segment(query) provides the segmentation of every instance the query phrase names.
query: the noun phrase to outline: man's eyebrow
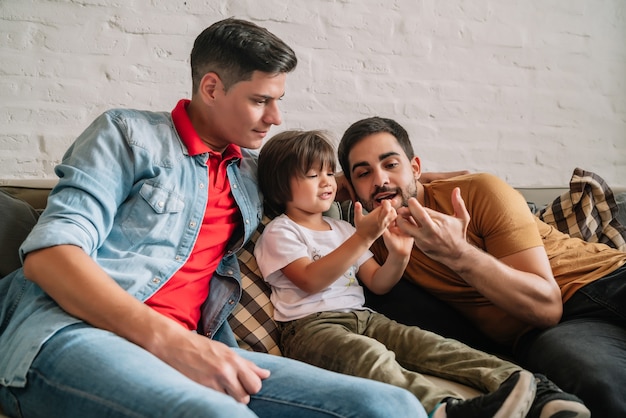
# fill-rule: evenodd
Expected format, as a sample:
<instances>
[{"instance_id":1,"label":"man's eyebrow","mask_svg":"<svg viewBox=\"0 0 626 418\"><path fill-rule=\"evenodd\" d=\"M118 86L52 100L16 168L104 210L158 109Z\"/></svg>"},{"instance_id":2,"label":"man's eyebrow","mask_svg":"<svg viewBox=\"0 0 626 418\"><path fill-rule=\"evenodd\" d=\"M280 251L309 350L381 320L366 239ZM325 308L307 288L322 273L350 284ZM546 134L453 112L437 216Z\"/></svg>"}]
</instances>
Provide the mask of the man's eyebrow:
<instances>
[{"instance_id":1,"label":"man's eyebrow","mask_svg":"<svg viewBox=\"0 0 626 418\"><path fill-rule=\"evenodd\" d=\"M368 167L370 164L364 161L356 163L351 167L351 172L354 172L357 168L362 167Z\"/></svg>"},{"instance_id":2,"label":"man's eyebrow","mask_svg":"<svg viewBox=\"0 0 626 418\"><path fill-rule=\"evenodd\" d=\"M392 156L400 156L400 153L393 151L389 151L391 152L384 153L379 156L379 161L382 161Z\"/></svg>"},{"instance_id":3,"label":"man's eyebrow","mask_svg":"<svg viewBox=\"0 0 626 418\"><path fill-rule=\"evenodd\" d=\"M274 99L278 100L282 99L285 95L285 93L278 97L277 98L270 95L258 94L253 95L258 98L261 98L265 100L272 100Z\"/></svg>"},{"instance_id":4,"label":"man's eyebrow","mask_svg":"<svg viewBox=\"0 0 626 418\"><path fill-rule=\"evenodd\" d=\"M379 161L383 161L388 158L392 156L400 156L399 152L391 151L390 152L384 153L379 155L378 159ZM351 169L351 172L354 172L354 170L360 167L367 167L371 165L369 163L365 161L361 161L354 164Z\"/></svg>"}]
</instances>

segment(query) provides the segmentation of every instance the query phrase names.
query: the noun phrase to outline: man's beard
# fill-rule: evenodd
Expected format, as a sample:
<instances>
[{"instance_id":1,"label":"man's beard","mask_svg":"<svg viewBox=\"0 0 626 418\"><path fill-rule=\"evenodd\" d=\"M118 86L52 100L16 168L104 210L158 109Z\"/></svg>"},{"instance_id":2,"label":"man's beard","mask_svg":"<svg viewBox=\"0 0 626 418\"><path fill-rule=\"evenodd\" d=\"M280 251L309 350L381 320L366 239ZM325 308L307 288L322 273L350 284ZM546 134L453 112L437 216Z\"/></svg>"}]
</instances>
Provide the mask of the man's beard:
<instances>
[{"instance_id":1,"label":"man's beard","mask_svg":"<svg viewBox=\"0 0 626 418\"><path fill-rule=\"evenodd\" d=\"M371 196L369 200L365 201L363 199L359 199L365 209L370 212L374 209L377 202L374 196L383 193L394 193L402 197L401 206L408 206L408 202L409 198L413 197L417 197L417 187L415 181L413 181L404 189L398 187L396 188L392 188L384 186L382 187L378 187Z\"/></svg>"}]
</instances>

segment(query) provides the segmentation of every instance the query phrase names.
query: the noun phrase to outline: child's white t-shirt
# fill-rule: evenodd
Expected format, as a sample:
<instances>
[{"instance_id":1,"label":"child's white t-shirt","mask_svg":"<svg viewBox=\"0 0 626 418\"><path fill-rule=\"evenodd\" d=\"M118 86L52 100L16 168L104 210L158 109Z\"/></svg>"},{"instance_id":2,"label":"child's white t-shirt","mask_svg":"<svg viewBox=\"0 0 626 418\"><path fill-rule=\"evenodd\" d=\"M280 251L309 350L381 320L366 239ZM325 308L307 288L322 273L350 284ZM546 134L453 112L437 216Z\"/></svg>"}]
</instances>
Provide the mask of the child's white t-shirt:
<instances>
[{"instance_id":1,"label":"child's white t-shirt","mask_svg":"<svg viewBox=\"0 0 626 418\"><path fill-rule=\"evenodd\" d=\"M338 247L355 232L355 228L348 222L328 217L323 217L332 229L325 231L316 231L300 226L283 214L272 220L265 228L255 245L254 253L257 263L265 281L272 287L272 293L270 299L275 308L274 319L283 322L298 319L317 312L363 310L365 301L363 289L356 279L358 268L373 255L368 249L353 266L328 287L317 293L311 294L300 289L295 285L282 273L281 269L296 260L305 257L315 260L326 255Z\"/></svg>"}]
</instances>

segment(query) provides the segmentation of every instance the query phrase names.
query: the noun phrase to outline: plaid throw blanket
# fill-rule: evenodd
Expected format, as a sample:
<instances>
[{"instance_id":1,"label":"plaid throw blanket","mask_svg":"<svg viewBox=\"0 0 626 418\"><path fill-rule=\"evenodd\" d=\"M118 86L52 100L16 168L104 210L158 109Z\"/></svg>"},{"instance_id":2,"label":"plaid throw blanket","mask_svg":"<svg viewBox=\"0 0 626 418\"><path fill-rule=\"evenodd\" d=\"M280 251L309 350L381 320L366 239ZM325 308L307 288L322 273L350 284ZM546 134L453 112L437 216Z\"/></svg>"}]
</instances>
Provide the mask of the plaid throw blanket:
<instances>
[{"instance_id":1,"label":"plaid throw blanket","mask_svg":"<svg viewBox=\"0 0 626 418\"><path fill-rule=\"evenodd\" d=\"M618 206L612 191L603 179L595 173L576 168L573 173L570 183L570 190L558 197L538 214L540 219L573 237L577 237L589 242L603 243L622 251L626 251L626 229L616 218L618 210Z\"/></svg>"}]
</instances>

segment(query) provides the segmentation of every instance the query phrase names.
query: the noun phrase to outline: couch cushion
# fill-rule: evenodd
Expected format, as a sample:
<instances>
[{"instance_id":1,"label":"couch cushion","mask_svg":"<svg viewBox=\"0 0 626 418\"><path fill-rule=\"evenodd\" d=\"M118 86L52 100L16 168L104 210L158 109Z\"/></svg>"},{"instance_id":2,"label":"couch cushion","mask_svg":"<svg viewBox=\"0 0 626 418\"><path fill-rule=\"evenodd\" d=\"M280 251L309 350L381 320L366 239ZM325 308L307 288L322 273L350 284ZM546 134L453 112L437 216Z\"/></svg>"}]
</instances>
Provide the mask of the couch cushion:
<instances>
[{"instance_id":1,"label":"couch cushion","mask_svg":"<svg viewBox=\"0 0 626 418\"><path fill-rule=\"evenodd\" d=\"M39 212L26 202L14 196L5 190L0 189L0 247L2 250L0 253L0 277L3 277L22 266L19 257L19 247L36 223L39 216Z\"/></svg>"}]
</instances>

